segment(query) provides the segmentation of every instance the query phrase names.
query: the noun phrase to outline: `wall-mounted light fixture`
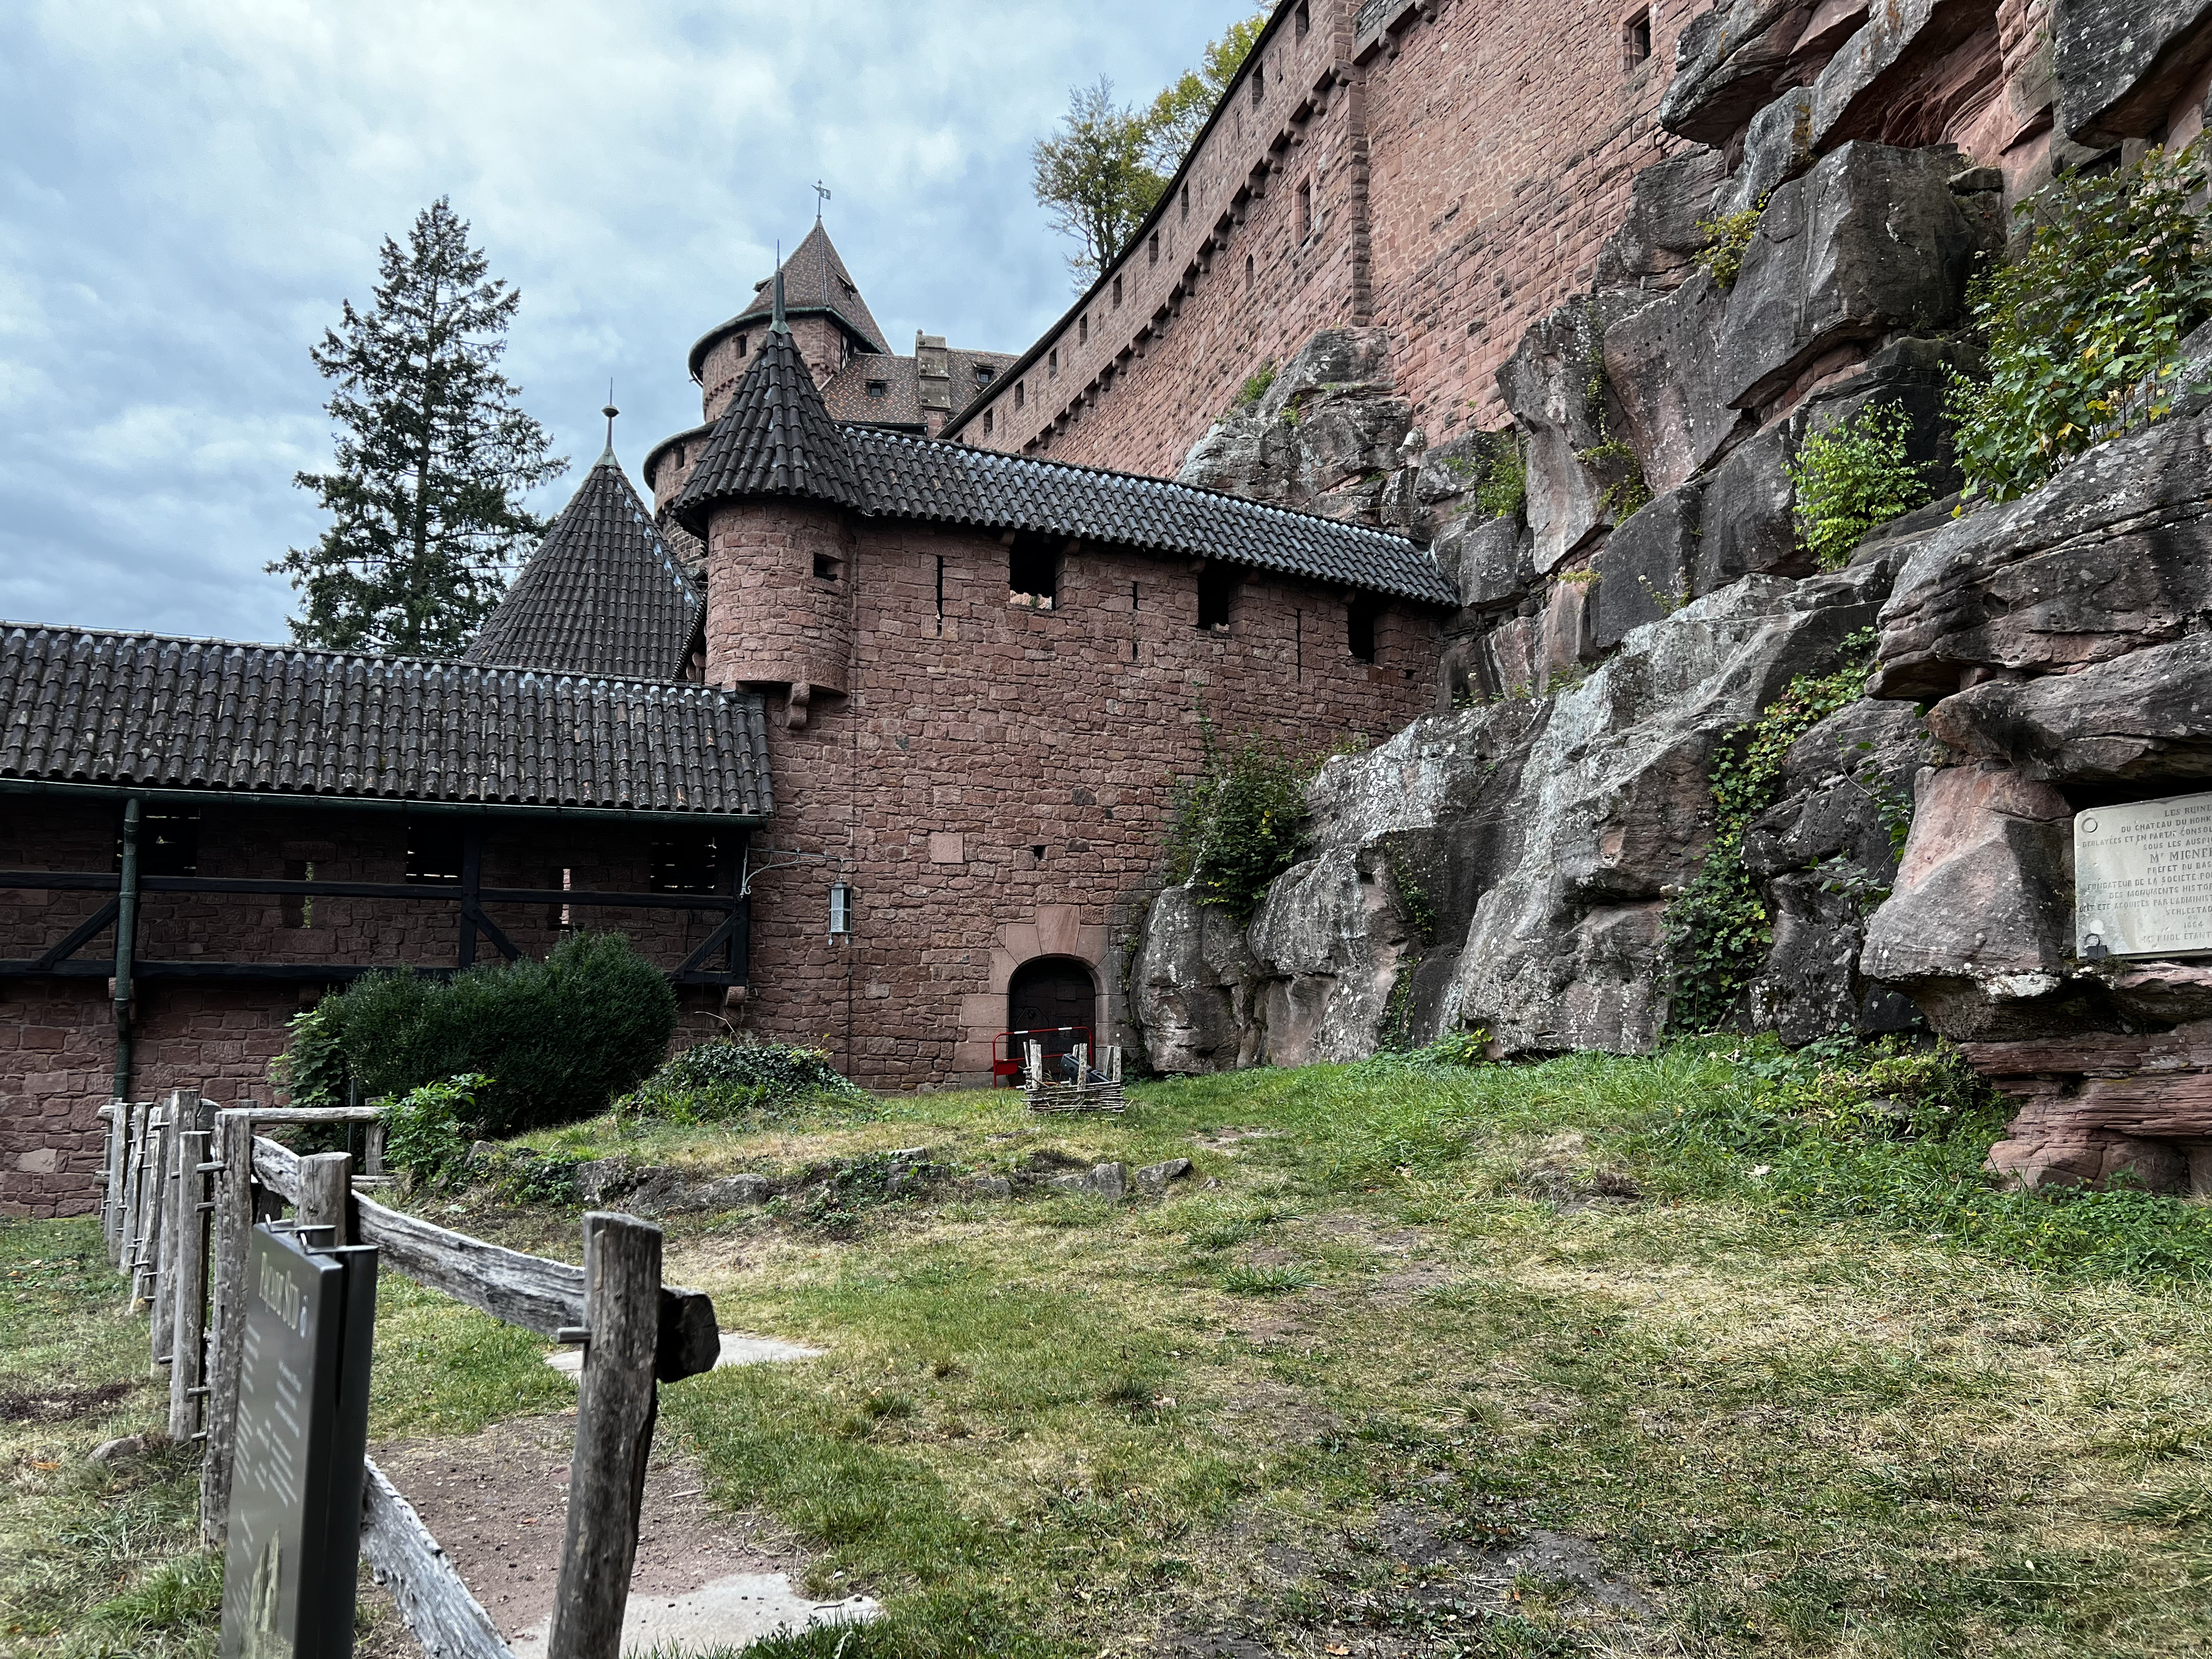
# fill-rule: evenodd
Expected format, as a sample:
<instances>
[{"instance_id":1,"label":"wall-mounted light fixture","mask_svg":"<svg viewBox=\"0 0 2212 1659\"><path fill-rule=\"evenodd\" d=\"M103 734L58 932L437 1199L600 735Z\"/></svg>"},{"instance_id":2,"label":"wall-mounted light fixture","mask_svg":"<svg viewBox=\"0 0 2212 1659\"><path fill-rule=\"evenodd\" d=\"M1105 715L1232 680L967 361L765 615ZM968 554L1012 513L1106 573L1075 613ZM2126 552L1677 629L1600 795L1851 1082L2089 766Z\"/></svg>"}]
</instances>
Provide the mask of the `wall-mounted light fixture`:
<instances>
[{"instance_id":1,"label":"wall-mounted light fixture","mask_svg":"<svg viewBox=\"0 0 2212 1659\"><path fill-rule=\"evenodd\" d=\"M850 934L851 929L851 909L852 890L848 884L841 882L832 885L830 890L830 911L829 933L833 937Z\"/></svg>"}]
</instances>

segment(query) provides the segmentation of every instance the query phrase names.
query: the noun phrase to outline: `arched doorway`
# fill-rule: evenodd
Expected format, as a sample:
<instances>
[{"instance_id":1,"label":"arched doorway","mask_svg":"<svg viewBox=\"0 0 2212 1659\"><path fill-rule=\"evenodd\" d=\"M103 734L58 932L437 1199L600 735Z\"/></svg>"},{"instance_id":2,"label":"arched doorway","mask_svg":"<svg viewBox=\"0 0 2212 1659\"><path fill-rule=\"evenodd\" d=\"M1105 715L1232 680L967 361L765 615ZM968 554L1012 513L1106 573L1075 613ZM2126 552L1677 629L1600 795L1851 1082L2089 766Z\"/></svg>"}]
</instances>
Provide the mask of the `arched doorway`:
<instances>
[{"instance_id":1,"label":"arched doorway","mask_svg":"<svg viewBox=\"0 0 2212 1659\"><path fill-rule=\"evenodd\" d=\"M1097 1043L1091 1030L1096 1012L1096 984L1090 969L1084 963L1069 957L1044 957L1024 963L1014 972L1007 992L1007 1029L1035 1033L1034 1037L1013 1039L1013 1054L1018 1059L1023 1042L1033 1039L1042 1045L1048 1073L1058 1076L1060 1060L1079 1042Z\"/></svg>"}]
</instances>

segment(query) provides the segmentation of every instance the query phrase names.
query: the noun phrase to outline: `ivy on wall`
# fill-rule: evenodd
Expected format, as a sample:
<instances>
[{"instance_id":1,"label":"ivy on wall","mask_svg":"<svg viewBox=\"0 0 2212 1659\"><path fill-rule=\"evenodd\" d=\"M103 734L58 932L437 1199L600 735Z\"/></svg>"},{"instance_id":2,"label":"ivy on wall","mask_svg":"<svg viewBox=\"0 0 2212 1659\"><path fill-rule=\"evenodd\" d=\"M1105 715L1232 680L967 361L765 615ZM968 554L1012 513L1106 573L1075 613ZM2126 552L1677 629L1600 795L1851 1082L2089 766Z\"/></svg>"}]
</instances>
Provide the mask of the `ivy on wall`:
<instances>
[{"instance_id":1,"label":"ivy on wall","mask_svg":"<svg viewBox=\"0 0 2212 1659\"><path fill-rule=\"evenodd\" d=\"M1667 908L1664 927L1669 968L1669 1028L1687 1033L1715 1030L1727 1021L1762 965L1772 941L1771 920L1754 878L1741 861L1743 835L1750 822L1780 798L1784 761L1792 744L1820 720L1863 696L1873 667L1875 631L1869 628L1844 641L1845 665L1824 677L1800 676L1756 720L1729 733L1716 748L1709 780L1718 813L1714 835L1698 876Z\"/></svg>"}]
</instances>

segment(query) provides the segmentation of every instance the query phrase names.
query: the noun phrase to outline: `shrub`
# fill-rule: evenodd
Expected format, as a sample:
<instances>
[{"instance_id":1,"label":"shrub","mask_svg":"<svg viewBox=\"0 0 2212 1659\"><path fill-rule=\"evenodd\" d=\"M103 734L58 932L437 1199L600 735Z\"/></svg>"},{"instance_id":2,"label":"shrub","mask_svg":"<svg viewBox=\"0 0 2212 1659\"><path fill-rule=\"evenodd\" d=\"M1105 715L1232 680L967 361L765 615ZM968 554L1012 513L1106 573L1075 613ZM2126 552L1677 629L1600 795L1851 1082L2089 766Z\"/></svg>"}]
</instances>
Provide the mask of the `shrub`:
<instances>
[{"instance_id":1,"label":"shrub","mask_svg":"<svg viewBox=\"0 0 2212 1659\"><path fill-rule=\"evenodd\" d=\"M1231 750L1217 748L1209 726L1206 729L1204 769L1199 777L1179 786L1175 793L1167 860L1171 881L1189 883L1205 903L1222 905L1241 921L1249 919L1271 882L1297 860L1303 847L1304 790L1318 767L1290 754L1279 742L1248 735Z\"/></svg>"},{"instance_id":2,"label":"shrub","mask_svg":"<svg viewBox=\"0 0 2212 1659\"><path fill-rule=\"evenodd\" d=\"M634 1091L617 1103L616 1110L686 1125L773 1115L775 1107L826 1096L848 1106L869 1103L872 1097L836 1071L824 1050L787 1044L740 1043L718 1040L694 1046L671 1058Z\"/></svg>"},{"instance_id":3,"label":"shrub","mask_svg":"<svg viewBox=\"0 0 2212 1659\"><path fill-rule=\"evenodd\" d=\"M1710 1031L1729 1019L1743 991L1758 972L1771 939L1770 919L1754 879L1741 861L1746 826L1779 796L1784 763L1791 745L1819 720L1863 696L1872 667L1873 629L1865 629L1844 641L1847 665L1825 677L1798 676L1759 719L1732 732L1717 745L1711 765L1711 790L1718 811L1713 836L1699 872L1665 912L1665 932L1669 965L1669 1027L1681 1031Z\"/></svg>"},{"instance_id":4,"label":"shrub","mask_svg":"<svg viewBox=\"0 0 2212 1659\"><path fill-rule=\"evenodd\" d=\"M1238 412L1248 412L1254 408L1271 387L1277 377L1278 370L1271 360L1261 365L1259 368L1243 382L1234 401L1234 408Z\"/></svg>"},{"instance_id":5,"label":"shrub","mask_svg":"<svg viewBox=\"0 0 2212 1659\"><path fill-rule=\"evenodd\" d=\"M369 1096L395 1096L465 1073L489 1077L478 1103L481 1131L495 1135L590 1116L650 1073L664 1055L677 1018L674 995L665 977L617 934L580 934L561 942L547 959L479 967L443 981L405 969L372 973L319 1006L323 1028L335 1034L349 1073ZM304 1057L296 1048L287 1058L295 1077Z\"/></svg>"},{"instance_id":6,"label":"shrub","mask_svg":"<svg viewBox=\"0 0 2212 1659\"><path fill-rule=\"evenodd\" d=\"M1697 228L1708 238L1707 246L1699 257L1699 264L1711 275L1717 287L1723 290L1731 289L1739 275L1760 218L1767 204L1768 197L1763 194L1750 209L1710 221L1698 221Z\"/></svg>"},{"instance_id":7,"label":"shrub","mask_svg":"<svg viewBox=\"0 0 2212 1659\"><path fill-rule=\"evenodd\" d=\"M2196 143L2172 154L2154 149L2136 163L2097 177L2062 179L2014 210L2033 225L2020 256L1976 282L1969 310L1988 349L1983 378L1954 380L1949 403L1967 492L2008 501L2037 487L2075 454L2164 416L2183 388L2174 385L2180 340L2212 316L2212 263L2203 246L2207 170Z\"/></svg>"},{"instance_id":8,"label":"shrub","mask_svg":"<svg viewBox=\"0 0 2212 1659\"><path fill-rule=\"evenodd\" d=\"M1874 529L1926 503L1933 495L1926 478L1933 463L1911 463L1907 453L1913 422L1901 404L1870 404L1833 428L1813 434L1785 471L1796 495L1796 516L1804 544L1825 571L1842 570L1853 550Z\"/></svg>"},{"instance_id":9,"label":"shrub","mask_svg":"<svg viewBox=\"0 0 2212 1659\"><path fill-rule=\"evenodd\" d=\"M334 1022L325 1004L298 1014L289 1024L290 1037L285 1050L270 1063L271 1086L284 1094L294 1107L323 1109L343 1107L348 1103L348 1069Z\"/></svg>"},{"instance_id":10,"label":"shrub","mask_svg":"<svg viewBox=\"0 0 2212 1659\"><path fill-rule=\"evenodd\" d=\"M1522 511L1526 499L1526 457L1516 434L1510 434L1495 453L1474 496L1479 508L1486 518L1494 519L1510 516Z\"/></svg>"},{"instance_id":11,"label":"shrub","mask_svg":"<svg viewBox=\"0 0 2212 1659\"><path fill-rule=\"evenodd\" d=\"M389 1104L385 1113L386 1163L419 1186L450 1186L463 1174L477 1124L477 1097L492 1080L480 1074L462 1074L410 1090Z\"/></svg>"}]
</instances>

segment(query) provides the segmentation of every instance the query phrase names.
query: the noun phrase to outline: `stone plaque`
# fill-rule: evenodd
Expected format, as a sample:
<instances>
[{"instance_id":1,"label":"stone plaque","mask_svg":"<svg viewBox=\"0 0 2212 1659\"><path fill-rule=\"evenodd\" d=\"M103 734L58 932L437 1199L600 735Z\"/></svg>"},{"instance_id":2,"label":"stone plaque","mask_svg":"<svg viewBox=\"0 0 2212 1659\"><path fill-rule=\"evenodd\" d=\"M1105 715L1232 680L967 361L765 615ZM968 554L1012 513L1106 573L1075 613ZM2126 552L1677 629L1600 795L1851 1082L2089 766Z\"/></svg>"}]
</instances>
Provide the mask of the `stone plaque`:
<instances>
[{"instance_id":1,"label":"stone plaque","mask_svg":"<svg viewBox=\"0 0 2212 1659\"><path fill-rule=\"evenodd\" d=\"M2165 957L2212 952L2212 794L2199 794L2093 809L2075 816L2076 954L2092 960L2107 956Z\"/></svg>"},{"instance_id":2,"label":"stone plaque","mask_svg":"<svg viewBox=\"0 0 2212 1659\"><path fill-rule=\"evenodd\" d=\"M366 1441L368 1369L374 1328L375 1251L367 1248L317 1251L265 1224L255 1228L250 1247L242 1369L231 1498L221 1647L222 1659L349 1659L352 1641Z\"/></svg>"}]
</instances>

